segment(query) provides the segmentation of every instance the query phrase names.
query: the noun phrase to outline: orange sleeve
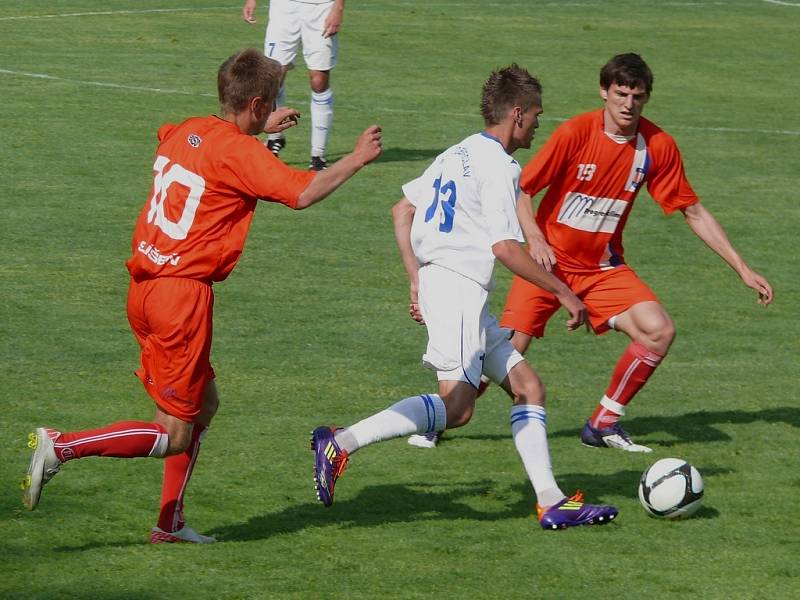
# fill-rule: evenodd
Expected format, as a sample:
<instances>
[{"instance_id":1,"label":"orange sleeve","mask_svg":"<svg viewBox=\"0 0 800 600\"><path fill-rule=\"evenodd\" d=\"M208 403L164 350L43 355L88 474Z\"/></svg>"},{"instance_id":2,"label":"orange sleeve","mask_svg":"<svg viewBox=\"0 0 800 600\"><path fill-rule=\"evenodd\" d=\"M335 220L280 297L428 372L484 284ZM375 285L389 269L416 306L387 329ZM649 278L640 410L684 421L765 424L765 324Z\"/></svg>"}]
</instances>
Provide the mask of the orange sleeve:
<instances>
[{"instance_id":1,"label":"orange sleeve","mask_svg":"<svg viewBox=\"0 0 800 600\"><path fill-rule=\"evenodd\" d=\"M295 209L300 194L306 189L317 173L290 167L277 158L255 137L237 140L237 147L229 154L224 166L240 183L244 192L255 198L284 204Z\"/></svg>"},{"instance_id":2,"label":"orange sleeve","mask_svg":"<svg viewBox=\"0 0 800 600\"><path fill-rule=\"evenodd\" d=\"M574 123L568 121L557 128L547 141L529 162L525 166L520 177L520 188L531 196L535 196L540 191L551 184L558 176L560 172L568 166L570 157L577 147L579 138L576 134Z\"/></svg>"},{"instance_id":3,"label":"orange sleeve","mask_svg":"<svg viewBox=\"0 0 800 600\"><path fill-rule=\"evenodd\" d=\"M661 207L665 214L670 214L675 211L696 204L699 200L685 175L683 161L677 145L670 136L662 131L658 145L653 149L658 153L654 157L655 169L647 180L647 188L650 195Z\"/></svg>"}]
</instances>

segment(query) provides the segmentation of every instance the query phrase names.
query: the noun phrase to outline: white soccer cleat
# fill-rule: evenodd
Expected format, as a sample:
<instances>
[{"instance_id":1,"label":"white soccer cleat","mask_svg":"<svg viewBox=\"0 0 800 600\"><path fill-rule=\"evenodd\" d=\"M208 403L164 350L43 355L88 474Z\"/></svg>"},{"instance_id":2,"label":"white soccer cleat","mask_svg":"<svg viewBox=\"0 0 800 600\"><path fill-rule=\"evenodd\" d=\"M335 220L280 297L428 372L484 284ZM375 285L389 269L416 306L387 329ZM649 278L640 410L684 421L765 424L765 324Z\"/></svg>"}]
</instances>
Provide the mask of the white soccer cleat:
<instances>
[{"instance_id":1,"label":"white soccer cleat","mask_svg":"<svg viewBox=\"0 0 800 600\"><path fill-rule=\"evenodd\" d=\"M413 446L421 448L435 448L440 440L443 432L439 431L436 431L423 434L414 434L408 437L408 443Z\"/></svg>"},{"instance_id":2,"label":"white soccer cleat","mask_svg":"<svg viewBox=\"0 0 800 600\"><path fill-rule=\"evenodd\" d=\"M152 528L150 538L150 544L167 543L190 543L207 544L216 542L216 538L212 536L205 536L197 532L187 525L182 528L174 532L167 532L158 527Z\"/></svg>"},{"instance_id":3,"label":"white soccer cleat","mask_svg":"<svg viewBox=\"0 0 800 600\"><path fill-rule=\"evenodd\" d=\"M54 444L46 428L40 427L34 432L29 433L27 444L33 451L28 471L20 486L23 491L23 504L31 511L35 509L39 503L42 487L60 471L61 463L55 453Z\"/></svg>"}]
</instances>

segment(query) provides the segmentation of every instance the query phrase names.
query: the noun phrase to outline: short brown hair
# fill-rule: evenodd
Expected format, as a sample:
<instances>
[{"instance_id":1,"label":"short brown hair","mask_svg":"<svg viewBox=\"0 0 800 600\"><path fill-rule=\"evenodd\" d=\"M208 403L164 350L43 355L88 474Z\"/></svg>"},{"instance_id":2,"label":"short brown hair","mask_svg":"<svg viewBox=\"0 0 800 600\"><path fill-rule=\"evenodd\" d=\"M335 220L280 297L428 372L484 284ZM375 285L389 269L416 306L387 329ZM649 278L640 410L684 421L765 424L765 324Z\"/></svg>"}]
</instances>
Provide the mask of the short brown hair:
<instances>
[{"instance_id":1,"label":"short brown hair","mask_svg":"<svg viewBox=\"0 0 800 600\"><path fill-rule=\"evenodd\" d=\"M643 87L648 95L652 92L654 78L650 69L640 55L633 53L626 53L614 56L604 65L600 72L600 84L602 88L607 90L613 84L630 88Z\"/></svg>"},{"instance_id":2,"label":"short brown hair","mask_svg":"<svg viewBox=\"0 0 800 600\"><path fill-rule=\"evenodd\" d=\"M266 57L260 50L249 48L236 53L229 57L219 68L217 81L219 102L223 113L238 113L245 109L252 98L260 97L267 103L271 105L277 96L280 87L281 67L277 61Z\"/></svg>"},{"instance_id":3,"label":"short brown hair","mask_svg":"<svg viewBox=\"0 0 800 600\"><path fill-rule=\"evenodd\" d=\"M542 84L525 69L514 63L507 67L493 71L483 86L480 109L486 125L495 125L501 122L511 107L520 106L526 110L532 106L541 104Z\"/></svg>"}]
</instances>

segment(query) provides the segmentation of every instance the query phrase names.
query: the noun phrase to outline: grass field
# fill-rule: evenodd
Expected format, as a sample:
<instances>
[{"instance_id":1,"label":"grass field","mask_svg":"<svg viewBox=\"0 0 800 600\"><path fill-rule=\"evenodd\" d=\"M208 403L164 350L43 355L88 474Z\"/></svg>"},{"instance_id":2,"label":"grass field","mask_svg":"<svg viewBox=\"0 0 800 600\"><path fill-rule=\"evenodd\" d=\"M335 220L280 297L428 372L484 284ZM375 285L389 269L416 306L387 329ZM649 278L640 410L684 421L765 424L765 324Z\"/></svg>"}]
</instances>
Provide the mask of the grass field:
<instances>
[{"instance_id":1,"label":"grass field","mask_svg":"<svg viewBox=\"0 0 800 600\"><path fill-rule=\"evenodd\" d=\"M262 45L267 3L260 5L257 26L243 23L238 3L198 0L0 2L0 207L2 417L0 421L0 597L105 599L238 598L687 598L732 599L797 598L800 582L798 359L800 355L797 174L800 170L800 6L794 1L601 2L349 0L340 41L341 59L333 75L336 111L330 158L344 155L361 129L376 121L384 128L385 155L322 205L297 214L273 204L259 207L243 258L229 280L217 287L214 362L224 405L207 437L187 498L191 526L222 541L207 547L145 544L158 509L161 464L155 460L89 459L71 462L46 489L37 512L23 510L18 484L27 466L26 433L39 424L70 430L152 415L152 405L132 373L139 355L124 312L131 228L149 190L156 130L161 123L216 112L215 69L236 48ZM355 455L329 510L316 502L307 432L322 423L348 424L407 395L434 389L434 377L419 365L426 333L406 317L407 283L394 244L389 212L404 182L416 176L439 151L482 127L477 110L480 86L491 69L516 61L542 77L545 115L537 145L566 117L598 106L597 72L611 54L639 51L655 70L655 91L645 113L678 139L692 184L748 261L776 287L776 304L764 311L731 271L675 217L666 218L643 192L627 228L627 258L658 293L679 327L672 353L629 412L625 427L656 452L645 456L586 449L576 435L600 395L625 338L564 332L558 321L528 355L548 386L551 454L564 490L584 489L590 501L616 504L621 517L610 526L543 533L532 519L533 495L510 437L507 399L495 388L481 400L471 425L452 432L437 451L420 451L397 439ZM707 482L704 506L695 518L675 523L649 519L635 497L638 476L651 461L671 455L695 463ZM297 167L307 164L308 117L292 133L283 158ZM302 63L287 82L290 102L307 113L308 88ZM499 268L494 304L501 305L510 277Z\"/></svg>"}]
</instances>

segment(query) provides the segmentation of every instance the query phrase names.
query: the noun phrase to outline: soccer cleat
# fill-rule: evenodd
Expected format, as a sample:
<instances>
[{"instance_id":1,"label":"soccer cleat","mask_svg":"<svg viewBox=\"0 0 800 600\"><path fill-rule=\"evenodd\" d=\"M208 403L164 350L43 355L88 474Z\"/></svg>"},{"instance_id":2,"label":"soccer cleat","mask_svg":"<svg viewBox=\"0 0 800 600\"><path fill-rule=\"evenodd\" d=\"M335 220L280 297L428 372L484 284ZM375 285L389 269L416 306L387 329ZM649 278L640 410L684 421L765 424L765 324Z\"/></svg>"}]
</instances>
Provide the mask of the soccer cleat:
<instances>
[{"instance_id":1,"label":"soccer cleat","mask_svg":"<svg viewBox=\"0 0 800 600\"><path fill-rule=\"evenodd\" d=\"M276 139L268 139L264 145L274 154L274 156L278 157L282 149L284 149L286 145L286 141L285 138L280 138Z\"/></svg>"},{"instance_id":2,"label":"soccer cleat","mask_svg":"<svg viewBox=\"0 0 800 600\"><path fill-rule=\"evenodd\" d=\"M30 511L34 510L39 503L42 487L58 473L62 464L55 454L54 443L49 434L48 428L40 427L34 432L29 433L27 445L33 452L30 462L28 471L20 486L23 491L23 502Z\"/></svg>"},{"instance_id":3,"label":"soccer cleat","mask_svg":"<svg viewBox=\"0 0 800 600\"><path fill-rule=\"evenodd\" d=\"M594 505L583 502L583 494L579 489L572 497L566 498L552 507L545 509L536 504L537 516L542 528L546 530L555 530L584 525L601 525L609 523L618 515L618 510L614 506Z\"/></svg>"},{"instance_id":4,"label":"soccer cleat","mask_svg":"<svg viewBox=\"0 0 800 600\"><path fill-rule=\"evenodd\" d=\"M216 542L216 538L211 536L205 536L198 533L186 524L184 527L174 532L167 532L158 527L152 528L150 536L150 544L169 543L191 543L206 544Z\"/></svg>"},{"instance_id":5,"label":"soccer cleat","mask_svg":"<svg viewBox=\"0 0 800 600\"><path fill-rule=\"evenodd\" d=\"M414 434L408 437L408 444L421 448L435 448L438 444L444 432L442 431L435 431L422 434Z\"/></svg>"},{"instance_id":6,"label":"soccer cleat","mask_svg":"<svg viewBox=\"0 0 800 600\"><path fill-rule=\"evenodd\" d=\"M323 157L317 156L311 156L308 169L312 171L322 171L327 169L327 161Z\"/></svg>"},{"instance_id":7,"label":"soccer cleat","mask_svg":"<svg viewBox=\"0 0 800 600\"><path fill-rule=\"evenodd\" d=\"M345 470L348 462L348 453L339 447L334 437L334 429L326 426L319 426L312 432L311 441L311 449L315 454L314 479L318 498L327 508L333 504L335 483Z\"/></svg>"},{"instance_id":8,"label":"soccer cleat","mask_svg":"<svg viewBox=\"0 0 800 600\"><path fill-rule=\"evenodd\" d=\"M580 434L582 443L587 446L594 447L606 447L618 449L629 452L633 452L648 453L653 451L649 447L633 443L629 435L621 426L618 422L607 428L599 429L594 429L588 420Z\"/></svg>"}]
</instances>

